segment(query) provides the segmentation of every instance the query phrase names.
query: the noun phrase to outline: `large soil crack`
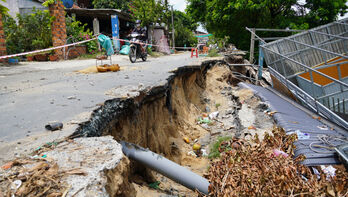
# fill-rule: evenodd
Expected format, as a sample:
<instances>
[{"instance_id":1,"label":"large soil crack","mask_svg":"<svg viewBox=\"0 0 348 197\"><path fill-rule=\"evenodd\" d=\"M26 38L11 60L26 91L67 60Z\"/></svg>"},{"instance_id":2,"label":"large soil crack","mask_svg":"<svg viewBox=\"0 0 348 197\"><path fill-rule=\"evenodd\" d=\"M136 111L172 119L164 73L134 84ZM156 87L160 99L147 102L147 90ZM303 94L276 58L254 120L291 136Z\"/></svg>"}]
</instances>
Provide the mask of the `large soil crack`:
<instances>
[{"instance_id":1,"label":"large soil crack","mask_svg":"<svg viewBox=\"0 0 348 197\"><path fill-rule=\"evenodd\" d=\"M94 111L90 120L82 124L73 135L90 137L95 136L111 135L118 141L127 141L149 149L179 164L187 167L194 172L200 175L205 173L209 165L209 159L205 156L192 154L192 145L198 142L209 155L209 145L221 136L237 137L262 133L269 127L273 127L273 121L260 110L259 100L250 92L238 89L235 84L241 80L234 77L236 70L220 61L206 61L200 66L188 66L177 69L166 84L141 91L137 97L125 99L118 98L106 101L104 105ZM130 162L126 176L123 172L118 175L107 175L115 178L108 180L112 182L116 178L128 181L127 187L120 188L121 192L112 190L112 193L127 196L136 192L138 196L161 196L162 194L179 196L198 196L196 193L154 172L135 162ZM160 181L160 185L156 190L148 187L148 183ZM206 123L199 122L199 119L205 119L210 114L216 114ZM241 72L246 72L243 68Z\"/></svg>"}]
</instances>

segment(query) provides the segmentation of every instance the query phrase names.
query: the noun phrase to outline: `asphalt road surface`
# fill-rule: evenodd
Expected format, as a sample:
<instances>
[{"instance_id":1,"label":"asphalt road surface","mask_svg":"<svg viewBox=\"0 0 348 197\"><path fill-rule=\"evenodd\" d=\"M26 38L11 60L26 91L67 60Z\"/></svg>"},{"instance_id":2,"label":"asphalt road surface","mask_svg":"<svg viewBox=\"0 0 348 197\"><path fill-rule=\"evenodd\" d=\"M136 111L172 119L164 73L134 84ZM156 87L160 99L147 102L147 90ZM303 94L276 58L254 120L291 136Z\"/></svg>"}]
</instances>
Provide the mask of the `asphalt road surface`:
<instances>
[{"instance_id":1,"label":"asphalt road surface","mask_svg":"<svg viewBox=\"0 0 348 197\"><path fill-rule=\"evenodd\" d=\"M137 59L137 63L131 64L127 56L113 56L113 63L119 64L122 70L118 72L101 73L91 74L82 74L75 71L96 65L96 60L74 60L55 62L38 62L22 63L21 65L6 67L0 67L0 123L1 127L0 132L0 142L4 143L28 137L30 135L39 134L45 132L45 124L51 121L59 121L65 123L73 121L80 114L84 112L91 112L99 103L103 103L107 99L114 98L121 95L113 94L116 87L124 90L150 86L163 83L170 74L169 71L181 66L193 64L198 59L191 59L189 52L157 58L150 58L145 62Z\"/></svg>"}]
</instances>

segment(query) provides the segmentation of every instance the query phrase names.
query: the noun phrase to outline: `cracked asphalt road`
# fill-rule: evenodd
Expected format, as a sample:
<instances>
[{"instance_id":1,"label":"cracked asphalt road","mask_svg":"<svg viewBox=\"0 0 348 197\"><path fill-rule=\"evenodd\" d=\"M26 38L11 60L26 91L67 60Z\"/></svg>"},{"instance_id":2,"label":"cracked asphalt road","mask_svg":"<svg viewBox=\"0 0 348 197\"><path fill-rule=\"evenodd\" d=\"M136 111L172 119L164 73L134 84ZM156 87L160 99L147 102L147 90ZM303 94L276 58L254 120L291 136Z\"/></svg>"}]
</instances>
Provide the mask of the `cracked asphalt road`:
<instances>
[{"instance_id":1,"label":"cracked asphalt road","mask_svg":"<svg viewBox=\"0 0 348 197\"><path fill-rule=\"evenodd\" d=\"M97 64L95 60L74 60L55 62L36 62L22 63L21 65L8 67L0 67L0 112L1 110L0 123L1 127L0 134L0 142L9 142L27 137L31 135L47 132L44 128L45 124L51 121L59 121L65 123L74 121L80 113L90 112L100 103L116 96L111 94L105 94L118 87L131 86L151 86L163 83L170 74L169 71L181 66L193 64L202 59L190 59L190 53L184 53L168 56L163 56L159 58L150 58L145 63L138 59L136 64L131 64L127 56L113 56L113 63L118 63L121 67L121 71L117 72L90 74L83 74L74 72Z\"/></svg>"}]
</instances>

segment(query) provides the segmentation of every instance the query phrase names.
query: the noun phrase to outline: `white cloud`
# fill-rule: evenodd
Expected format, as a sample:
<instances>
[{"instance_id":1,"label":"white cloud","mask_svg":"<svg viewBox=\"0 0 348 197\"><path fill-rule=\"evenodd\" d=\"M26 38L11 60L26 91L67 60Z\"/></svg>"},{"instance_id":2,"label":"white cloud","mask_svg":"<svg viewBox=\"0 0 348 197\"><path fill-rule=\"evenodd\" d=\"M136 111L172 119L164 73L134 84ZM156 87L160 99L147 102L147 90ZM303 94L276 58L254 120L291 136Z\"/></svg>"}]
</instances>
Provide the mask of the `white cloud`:
<instances>
[{"instance_id":1,"label":"white cloud","mask_svg":"<svg viewBox=\"0 0 348 197\"><path fill-rule=\"evenodd\" d=\"M182 11L184 12L186 8L187 3L186 0L170 0L170 4L174 6L172 7L177 10Z\"/></svg>"}]
</instances>

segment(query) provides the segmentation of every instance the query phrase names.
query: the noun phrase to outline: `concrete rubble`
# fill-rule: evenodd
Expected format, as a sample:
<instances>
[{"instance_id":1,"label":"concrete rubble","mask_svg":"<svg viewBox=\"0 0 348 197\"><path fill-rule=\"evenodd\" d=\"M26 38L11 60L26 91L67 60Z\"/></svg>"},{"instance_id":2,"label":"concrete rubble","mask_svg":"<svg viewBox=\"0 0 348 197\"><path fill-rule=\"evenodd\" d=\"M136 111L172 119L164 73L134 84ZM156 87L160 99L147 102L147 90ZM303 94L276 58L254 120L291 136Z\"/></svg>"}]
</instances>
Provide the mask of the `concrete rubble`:
<instances>
[{"instance_id":1,"label":"concrete rubble","mask_svg":"<svg viewBox=\"0 0 348 197\"><path fill-rule=\"evenodd\" d=\"M25 164L17 166L14 164L12 168L8 170L0 170L0 176L1 178L21 172L30 172L35 166L43 161L49 165L52 169L56 163L58 166L58 173L61 179L54 180L60 184L61 184L61 191L57 191L57 193L62 193L69 197L70 196L78 196L82 197L93 196L111 196L108 194L112 194L116 195L123 190L119 188L129 189L127 187L128 181L125 175L125 182L121 175L121 174L128 170L127 166L129 161L123 155L121 145L114 140L112 136L104 136L102 137L78 138L60 143L52 150L41 152L38 159L38 155L27 158ZM6 195L6 185L2 183L0 189ZM20 182L20 176L13 177L12 185L16 180ZM30 192L27 188L26 195L35 195L35 191ZM12 190L13 193L18 194L20 186L17 190ZM31 178L23 180L23 186L26 180L27 181L31 180ZM50 195L50 190L46 194ZM29 177L35 175L28 175ZM51 187L47 185L44 187Z\"/></svg>"}]
</instances>

